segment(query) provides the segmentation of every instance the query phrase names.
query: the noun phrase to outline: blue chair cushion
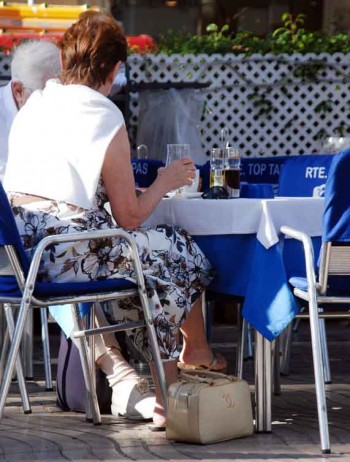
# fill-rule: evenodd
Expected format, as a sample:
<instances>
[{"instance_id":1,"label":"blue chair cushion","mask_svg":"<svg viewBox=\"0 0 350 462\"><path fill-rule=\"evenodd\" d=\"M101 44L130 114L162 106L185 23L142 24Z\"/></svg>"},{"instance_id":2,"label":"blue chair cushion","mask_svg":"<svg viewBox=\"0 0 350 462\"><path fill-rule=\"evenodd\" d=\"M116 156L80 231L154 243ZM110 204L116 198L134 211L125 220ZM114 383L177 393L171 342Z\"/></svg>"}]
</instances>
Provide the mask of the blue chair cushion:
<instances>
[{"instance_id":1,"label":"blue chair cushion","mask_svg":"<svg viewBox=\"0 0 350 462\"><path fill-rule=\"evenodd\" d=\"M339 278L341 277L334 278L330 277L328 281L330 287L327 291L327 296L350 296L349 288L350 284L350 277L345 277ZM290 286L297 288L304 291L308 291L308 286L306 277L293 277L289 279Z\"/></svg>"},{"instance_id":2,"label":"blue chair cushion","mask_svg":"<svg viewBox=\"0 0 350 462\"><path fill-rule=\"evenodd\" d=\"M301 290L306 291L308 290L308 286L307 279L304 277L293 277L289 279L289 283L292 287L297 288Z\"/></svg>"},{"instance_id":3,"label":"blue chair cushion","mask_svg":"<svg viewBox=\"0 0 350 462\"><path fill-rule=\"evenodd\" d=\"M47 282L41 283L37 283L33 294L38 297L53 297L70 296L104 292L119 291L136 288L138 286L134 283L123 279L110 279L106 280L83 282L61 283ZM16 298L21 297L22 294L18 287L17 282L14 276L0 276L0 297L12 297Z\"/></svg>"}]
</instances>

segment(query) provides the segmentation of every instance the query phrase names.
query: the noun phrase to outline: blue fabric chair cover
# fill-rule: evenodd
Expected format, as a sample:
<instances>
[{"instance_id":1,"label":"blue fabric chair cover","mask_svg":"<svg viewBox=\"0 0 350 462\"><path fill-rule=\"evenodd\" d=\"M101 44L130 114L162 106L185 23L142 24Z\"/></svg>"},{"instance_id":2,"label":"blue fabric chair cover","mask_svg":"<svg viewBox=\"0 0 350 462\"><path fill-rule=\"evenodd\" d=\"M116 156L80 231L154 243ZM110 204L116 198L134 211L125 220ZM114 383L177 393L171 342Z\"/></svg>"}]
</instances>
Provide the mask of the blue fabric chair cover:
<instances>
[{"instance_id":1,"label":"blue fabric chair cover","mask_svg":"<svg viewBox=\"0 0 350 462\"><path fill-rule=\"evenodd\" d=\"M322 242L350 242L350 204L349 183L350 161L350 150L346 150L333 156L331 165L329 169L325 190L325 208L323 218L323 227ZM329 276L328 281L329 288L326 292L330 295L341 295L349 292L349 286L350 282L348 277L335 277ZM292 286L305 290L307 287L307 279L299 272L293 271L289 273L290 277L289 282ZM314 246L315 260L319 254L319 247ZM317 266L317 262L315 262L315 267Z\"/></svg>"},{"instance_id":2,"label":"blue fabric chair cover","mask_svg":"<svg viewBox=\"0 0 350 462\"><path fill-rule=\"evenodd\" d=\"M145 188L149 187L157 177L158 168L163 167L165 165L162 161L153 159L132 159L132 165L134 174L135 182L136 187ZM201 190L205 191L209 189L210 175L210 161L208 161L202 165L196 165L200 172L200 176L202 179L202 185Z\"/></svg>"},{"instance_id":3,"label":"blue fabric chair cover","mask_svg":"<svg viewBox=\"0 0 350 462\"><path fill-rule=\"evenodd\" d=\"M301 156L293 156L286 159L281 169L279 184L279 196L305 197L309 197L313 196L314 188L321 188L318 192L321 197L324 193L325 185L330 167L333 160L334 155L305 155ZM286 239L284 243L283 255L285 263L286 270L289 276L296 275L303 277L305 276L305 267L302 249L299 243L293 240ZM318 255L321 243L321 239L317 238L313 238L313 243L316 255Z\"/></svg>"},{"instance_id":4,"label":"blue fabric chair cover","mask_svg":"<svg viewBox=\"0 0 350 462\"><path fill-rule=\"evenodd\" d=\"M201 191L206 191L209 189L210 185L210 161L208 161L202 165L197 165L197 169L198 168L200 172L200 176L202 179Z\"/></svg>"},{"instance_id":5,"label":"blue fabric chair cover","mask_svg":"<svg viewBox=\"0 0 350 462\"><path fill-rule=\"evenodd\" d=\"M278 184L281 168L285 161L290 156L272 156L274 157L269 157L251 158L249 157L241 159L241 181L251 183L263 183Z\"/></svg>"},{"instance_id":6,"label":"blue fabric chair cover","mask_svg":"<svg viewBox=\"0 0 350 462\"><path fill-rule=\"evenodd\" d=\"M323 219L323 242L333 241L340 242L350 242L350 191L349 187L350 183L350 149L335 155L332 165L329 172L325 195L325 209Z\"/></svg>"},{"instance_id":7,"label":"blue fabric chair cover","mask_svg":"<svg viewBox=\"0 0 350 462\"><path fill-rule=\"evenodd\" d=\"M315 191L317 196L323 196L328 173L330 167L334 156L332 155L301 155L287 158L282 166L279 181L279 196L298 197L312 197ZM318 191L314 189L318 187Z\"/></svg>"},{"instance_id":8,"label":"blue fabric chair cover","mask_svg":"<svg viewBox=\"0 0 350 462\"><path fill-rule=\"evenodd\" d=\"M162 161L153 159L132 159L132 165L134 174L135 182L136 187L145 188L149 187L157 177L158 168L164 166L164 164Z\"/></svg>"}]
</instances>

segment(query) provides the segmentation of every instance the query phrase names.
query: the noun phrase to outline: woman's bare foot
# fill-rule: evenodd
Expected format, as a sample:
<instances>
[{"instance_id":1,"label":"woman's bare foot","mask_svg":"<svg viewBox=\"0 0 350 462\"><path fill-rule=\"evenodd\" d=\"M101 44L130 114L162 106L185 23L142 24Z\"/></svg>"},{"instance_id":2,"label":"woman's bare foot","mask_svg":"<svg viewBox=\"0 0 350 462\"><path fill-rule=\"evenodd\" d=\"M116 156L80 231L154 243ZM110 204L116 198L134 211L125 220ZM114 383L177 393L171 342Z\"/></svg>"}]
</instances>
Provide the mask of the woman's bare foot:
<instances>
[{"instance_id":1,"label":"woman's bare foot","mask_svg":"<svg viewBox=\"0 0 350 462\"><path fill-rule=\"evenodd\" d=\"M180 360L177 366L182 369L205 369L215 371L224 371L227 367L227 362L225 358L219 353L214 353L209 347L205 350L201 350L187 351L186 347L182 351L180 355Z\"/></svg>"},{"instance_id":2,"label":"woman's bare foot","mask_svg":"<svg viewBox=\"0 0 350 462\"><path fill-rule=\"evenodd\" d=\"M227 366L227 361L220 354L214 354L208 343L205 331L204 321L202 311L202 301L200 297L193 306L186 320L182 325L180 329L183 336L183 347L180 356L180 364L194 366L217 371L223 371Z\"/></svg>"}]
</instances>

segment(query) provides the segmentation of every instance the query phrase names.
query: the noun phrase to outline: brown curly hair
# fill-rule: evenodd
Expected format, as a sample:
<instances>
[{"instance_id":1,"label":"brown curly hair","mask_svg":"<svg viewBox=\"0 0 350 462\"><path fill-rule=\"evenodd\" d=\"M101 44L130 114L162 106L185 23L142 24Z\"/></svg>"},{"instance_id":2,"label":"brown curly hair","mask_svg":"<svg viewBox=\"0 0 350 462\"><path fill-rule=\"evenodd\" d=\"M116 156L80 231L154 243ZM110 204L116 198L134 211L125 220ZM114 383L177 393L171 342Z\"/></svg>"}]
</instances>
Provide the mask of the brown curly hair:
<instances>
[{"instance_id":1,"label":"brown curly hair","mask_svg":"<svg viewBox=\"0 0 350 462\"><path fill-rule=\"evenodd\" d=\"M127 58L127 43L126 38L120 26L114 18L107 14L90 10L81 14L78 21L71 26L65 33L60 43L63 59L63 69L61 75L61 81L65 84L82 84L97 89L106 82L108 76L116 64L120 61L125 62Z\"/></svg>"}]
</instances>

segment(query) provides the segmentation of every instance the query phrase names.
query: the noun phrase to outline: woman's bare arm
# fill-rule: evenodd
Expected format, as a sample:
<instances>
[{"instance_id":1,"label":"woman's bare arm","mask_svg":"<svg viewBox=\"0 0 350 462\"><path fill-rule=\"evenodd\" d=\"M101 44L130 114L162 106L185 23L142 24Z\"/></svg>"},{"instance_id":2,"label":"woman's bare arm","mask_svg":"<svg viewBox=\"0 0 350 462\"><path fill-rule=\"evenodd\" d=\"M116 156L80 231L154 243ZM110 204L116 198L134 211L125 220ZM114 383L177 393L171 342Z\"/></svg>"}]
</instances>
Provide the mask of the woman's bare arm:
<instances>
[{"instance_id":1,"label":"woman's bare arm","mask_svg":"<svg viewBox=\"0 0 350 462\"><path fill-rule=\"evenodd\" d=\"M127 133L125 127L122 127L115 136L108 147L102 170L102 176L110 203L113 216L118 224L122 227L128 229L133 229L139 227L152 212L158 203L164 196L167 192L185 185L189 185L194 177L195 171L195 167L193 163L190 159L184 159L174 162L169 166L160 170L156 179L150 187L140 197L136 197L134 178L130 157L130 148Z\"/></svg>"}]
</instances>

